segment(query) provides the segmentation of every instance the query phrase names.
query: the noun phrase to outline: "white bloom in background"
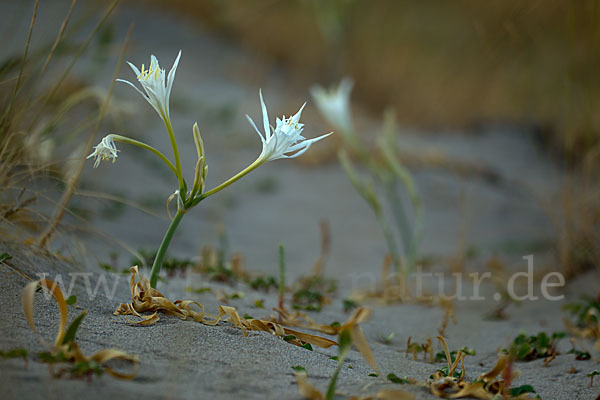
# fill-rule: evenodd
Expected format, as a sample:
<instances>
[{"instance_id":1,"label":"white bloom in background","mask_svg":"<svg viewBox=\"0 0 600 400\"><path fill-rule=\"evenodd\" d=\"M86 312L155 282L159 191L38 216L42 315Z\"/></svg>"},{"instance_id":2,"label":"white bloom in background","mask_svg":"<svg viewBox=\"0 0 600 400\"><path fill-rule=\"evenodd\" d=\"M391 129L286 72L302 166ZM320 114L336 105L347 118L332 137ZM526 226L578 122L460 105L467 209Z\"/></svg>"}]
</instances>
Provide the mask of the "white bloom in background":
<instances>
[{"instance_id":1,"label":"white bloom in background","mask_svg":"<svg viewBox=\"0 0 600 400\"><path fill-rule=\"evenodd\" d=\"M349 105L350 99L350 94L353 84L352 80L348 78L344 78L337 87L327 90L319 86L315 86L311 88L311 93L320 111L330 124L346 133L352 131L353 128L350 116L350 109Z\"/></svg>"},{"instance_id":2,"label":"white bloom in background","mask_svg":"<svg viewBox=\"0 0 600 400\"><path fill-rule=\"evenodd\" d=\"M294 116L287 118L284 116L280 119L276 118L276 127L273 129L270 125L266 106L263 100L262 93L259 92L263 116L264 136L257 127L253 120L247 114L246 116L260 137L263 145L263 148L258 160L265 162L281 158L294 158L299 156L308 150L311 144L328 136L333 132L311 139L305 139L301 134L305 125L299 122L305 103Z\"/></svg>"},{"instance_id":3,"label":"white bloom in background","mask_svg":"<svg viewBox=\"0 0 600 400\"><path fill-rule=\"evenodd\" d=\"M141 94L157 112L165 122L170 121L170 110L169 105L170 95L176 71L181 55L181 49L172 67L167 76L165 74L165 70L160 68L157 58L153 54L151 57L151 63L146 70L143 64L140 71L136 66L129 62L127 62L136 75L138 81L144 90L144 93L132 83L126 80L120 79L116 80L128 84Z\"/></svg>"},{"instance_id":4,"label":"white bloom in background","mask_svg":"<svg viewBox=\"0 0 600 400\"><path fill-rule=\"evenodd\" d=\"M105 161L111 158L113 163L115 162L119 151L116 147L111 135L106 135L98 145L94 147L94 152L91 153L87 158L95 157L94 168L98 167L101 161Z\"/></svg>"}]
</instances>

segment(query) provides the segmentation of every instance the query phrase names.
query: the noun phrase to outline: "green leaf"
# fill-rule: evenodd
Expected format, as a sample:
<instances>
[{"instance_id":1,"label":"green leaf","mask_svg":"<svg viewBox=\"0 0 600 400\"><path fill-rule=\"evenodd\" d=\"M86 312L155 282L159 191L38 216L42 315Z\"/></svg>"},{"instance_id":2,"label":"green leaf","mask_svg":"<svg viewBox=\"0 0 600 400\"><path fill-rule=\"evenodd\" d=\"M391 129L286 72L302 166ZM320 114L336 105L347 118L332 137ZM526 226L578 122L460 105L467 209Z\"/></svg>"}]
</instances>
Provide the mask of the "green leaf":
<instances>
[{"instance_id":1,"label":"green leaf","mask_svg":"<svg viewBox=\"0 0 600 400\"><path fill-rule=\"evenodd\" d=\"M510 394L513 396L517 396L528 393L537 393L531 385L523 385L521 386L515 387L510 389Z\"/></svg>"},{"instance_id":2,"label":"green leaf","mask_svg":"<svg viewBox=\"0 0 600 400\"><path fill-rule=\"evenodd\" d=\"M337 356L332 356L330 357L329 358L329 359L337 361L339 360L339 357Z\"/></svg>"},{"instance_id":3,"label":"green leaf","mask_svg":"<svg viewBox=\"0 0 600 400\"><path fill-rule=\"evenodd\" d=\"M350 334L348 330L343 330L339 335L339 345L338 343L339 349L339 353L342 353L350 348L352 341L351 343L351 338Z\"/></svg>"},{"instance_id":4,"label":"green leaf","mask_svg":"<svg viewBox=\"0 0 600 400\"><path fill-rule=\"evenodd\" d=\"M5 359L20 358L26 358L28 354L28 350L21 348L16 348L3 352L5 351L0 351L0 357Z\"/></svg>"},{"instance_id":5,"label":"green leaf","mask_svg":"<svg viewBox=\"0 0 600 400\"><path fill-rule=\"evenodd\" d=\"M467 355L474 356L476 355L476 351L474 349L470 348L466 347L462 347L460 350Z\"/></svg>"},{"instance_id":6,"label":"green leaf","mask_svg":"<svg viewBox=\"0 0 600 400\"><path fill-rule=\"evenodd\" d=\"M69 325L66 331L65 335L61 344L67 344L73 342L74 342L77 331L80 326L80 325L84 318L87 314L87 310L85 310L75 318Z\"/></svg>"},{"instance_id":7,"label":"green leaf","mask_svg":"<svg viewBox=\"0 0 600 400\"><path fill-rule=\"evenodd\" d=\"M284 337L283 335L283 340L288 342L294 340L295 340L298 338L294 335L285 335Z\"/></svg>"},{"instance_id":8,"label":"green leaf","mask_svg":"<svg viewBox=\"0 0 600 400\"><path fill-rule=\"evenodd\" d=\"M77 300L77 297L74 295L70 295L66 300L66 304L71 306L75 304Z\"/></svg>"},{"instance_id":9,"label":"green leaf","mask_svg":"<svg viewBox=\"0 0 600 400\"><path fill-rule=\"evenodd\" d=\"M592 377L600 375L600 370L596 370L592 371L585 376L592 378L590 377Z\"/></svg>"},{"instance_id":10,"label":"green leaf","mask_svg":"<svg viewBox=\"0 0 600 400\"><path fill-rule=\"evenodd\" d=\"M209 292L211 292L211 288L209 287L205 287L194 289L190 286L189 286L184 289L188 292L191 292L197 294L201 294Z\"/></svg>"},{"instance_id":11,"label":"green leaf","mask_svg":"<svg viewBox=\"0 0 600 400\"><path fill-rule=\"evenodd\" d=\"M9 253L5 252L4 252L0 254L0 262L3 262L12 259L12 257Z\"/></svg>"},{"instance_id":12,"label":"green leaf","mask_svg":"<svg viewBox=\"0 0 600 400\"><path fill-rule=\"evenodd\" d=\"M305 367L298 365L296 366L292 366L292 369L297 372L302 372L307 373L307 371Z\"/></svg>"},{"instance_id":13,"label":"green leaf","mask_svg":"<svg viewBox=\"0 0 600 400\"><path fill-rule=\"evenodd\" d=\"M409 383L409 382L408 378L401 378L392 373L389 373L386 378L393 383L400 384L404 384Z\"/></svg>"},{"instance_id":14,"label":"green leaf","mask_svg":"<svg viewBox=\"0 0 600 400\"><path fill-rule=\"evenodd\" d=\"M344 299L343 302L343 308L344 312L348 312L358 307L358 303L355 301L351 299Z\"/></svg>"},{"instance_id":15,"label":"green leaf","mask_svg":"<svg viewBox=\"0 0 600 400\"><path fill-rule=\"evenodd\" d=\"M301 346L302 347L308 350L313 351L313 349L310 343L306 343Z\"/></svg>"},{"instance_id":16,"label":"green leaf","mask_svg":"<svg viewBox=\"0 0 600 400\"><path fill-rule=\"evenodd\" d=\"M517 350L517 358L522 360L527 358L527 357L531 352L531 348L529 344L527 343L523 343Z\"/></svg>"},{"instance_id":17,"label":"green leaf","mask_svg":"<svg viewBox=\"0 0 600 400\"><path fill-rule=\"evenodd\" d=\"M376 373L369 373L368 376L373 377L378 377L380 376Z\"/></svg>"}]
</instances>

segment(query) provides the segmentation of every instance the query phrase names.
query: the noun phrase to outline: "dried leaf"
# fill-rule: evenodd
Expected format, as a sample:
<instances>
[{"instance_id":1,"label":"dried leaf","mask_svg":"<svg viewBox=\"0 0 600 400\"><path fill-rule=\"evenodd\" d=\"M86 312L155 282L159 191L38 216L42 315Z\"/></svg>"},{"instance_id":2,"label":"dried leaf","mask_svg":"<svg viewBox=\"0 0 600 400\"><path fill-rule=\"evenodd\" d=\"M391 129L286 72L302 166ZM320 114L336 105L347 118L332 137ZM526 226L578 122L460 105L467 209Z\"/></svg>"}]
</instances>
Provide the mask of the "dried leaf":
<instances>
[{"instance_id":1,"label":"dried leaf","mask_svg":"<svg viewBox=\"0 0 600 400\"><path fill-rule=\"evenodd\" d=\"M138 266L130 267L132 275L130 281L130 289L132 297L132 303L121 303L114 312L115 315L134 315L143 319L139 321L129 321L139 325L151 325L156 323L159 319L156 313L159 311L169 315L174 315L184 320L191 319L202 324L214 326L221 321L228 321L234 326L240 328L246 337L248 331L264 331L283 338L287 335L294 335L296 339L288 341L298 346L303 346L307 343L320 347L327 348L337 344L336 342L326 338L286 328L272 321L240 318L237 310L233 307L223 305L219 306L217 316L206 313L203 306L196 301L184 300L178 300L173 303L167 299L157 290L151 287L149 281L139 273ZM145 317L139 313L154 312L151 316ZM197 311L191 307L197 307Z\"/></svg>"},{"instance_id":2,"label":"dried leaf","mask_svg":"<svg viewBox=\"0 0 600 400\"><path fill-rule=\"evenodd\" d=\"M31 282L25 286L22 300L24 312L30 328L37 334L33 313L35 292L39 285L45 290L49 291L56 301L59 309L59 326L54 345L50 345L39 336L42 343L49 348L52 357L73 363L88 363L92 361L103 366L105 371L115 377L122 379L131 379L137 374L138 358L119 350L111 349L101 350L89 357L85 356L80 350L75 340L76 333L80 325L87 313L86 309L77 317L72 322L67 329L67 305L61 290L56 283L48 279L43 279L37 281ZM105 365L109 360L120 359L133 363L135 369L130 373L123 373L116 371ZM52 371L52 363L50 367Z\"/></svg>"}]
</instances>

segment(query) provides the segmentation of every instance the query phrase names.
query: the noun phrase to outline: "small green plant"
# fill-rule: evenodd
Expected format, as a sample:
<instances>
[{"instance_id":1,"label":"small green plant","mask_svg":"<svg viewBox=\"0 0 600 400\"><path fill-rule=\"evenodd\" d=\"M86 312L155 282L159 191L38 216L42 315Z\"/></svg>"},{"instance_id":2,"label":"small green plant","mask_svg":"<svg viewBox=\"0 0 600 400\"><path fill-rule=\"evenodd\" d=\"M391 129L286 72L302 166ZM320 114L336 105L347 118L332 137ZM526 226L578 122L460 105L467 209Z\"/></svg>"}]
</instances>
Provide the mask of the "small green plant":
<instances>
[{"instance_id":1,"label":"small green plant","mask_svg":"<svg viewBox=\"0 0 600 400\"><path fill-rule=\"evenodd\" d=\"M571 314L577 327L584 328L590 323L598 323L600 316L600 303L599 299L588 296L582 296L580 302L569 303L562 306L563 310Z\"/></svg>"},{"instance_id":2,"label":"small green plant","mask_svg":"<svg viewBox=\"0 0 600 400\"><path fill-rule=\"evenodd\" d=\"M593 383L594 377L600 375L600 370L594 370L592 371L586 375L586 376L590 378L590 387L593 387Z\"/></svg>"},{"instance_id":3,"label":"small green plant","mask_svg":"<svg viewBox=\"0 0 600 400\"><path fill-rule=\"evenodd\" d=\"M522 385L517 387L511 388L509 390L510 395L516 397L527 394L536 394L536 392L533 387L534 386L528 385ZM535 398L539 399L539 395L536 395Z\"/></svg>"},{"instance_id":4,"label":"small green plant","mask_svg":"<svg viewBox=\"0 0 600 400\"><path fill-rule=\"evenodd\" d=\"M191 287L187 287L184 289L188 292L191 292L196 294L200 294L209 293L213 290L209 287L195 288L197 289L195 289Z\"/></svg>"},{"instance_id":5,"label":"small green plant","mask_svg":"<svg viewBox=\"0 0 600 400\"><path fill-rule=\"evenodd\" d=\"M381 342L387 345L392 344L392 342L395 336L395 332L390 332L389 334L385 335L380 335L380 338Z\"/></svg>"},{"instance_id":6,"label":"small green plant","mask_svg":"<svg viewBox=\"0 0 600 400\"><path fill-rule=\"evenodd\" d=\"M583 338L590 338L596 340L596 346L600 346L600 295L595 298L588 296L583 296L580 302L567 304L563 306L563 311L564 310L571 314L571 320L565 318L565 323L570 333Z\"/></svg>"},{"instance_id":7,"label":"small green plant","mask_svg":"<svg viewBox=\"0 0 600 400\"><path fill-rule=\"evenodd\" d=\"M446 362L446 355L444 350L437 352L435 356L435 361L438 362ZM466 355L474 356L476 353L474 349L469 348L465 346L466 347L462 347L459 351L460 351ZM458 351L451 351L450 354L451 362L453 363L456 359L456 358Z\"/></svg>"},{"instance_id":8,"label":"small green plant","mask_svg":"<svg viewBox=\"0 0 600 400\"><path fill-rule=\"evenodd\" d=\"M401 378L392 373L389 373L386 378L389 381L393 383L400 384L406 384L411 383L409 378L407 377Z\"/></svg>"},{"instance_id":9,"label":"small green plant","mask_svg":"<svg viewBox=\"0 0 600 400\"><path fill-rule=\"evenodd\" d=\"M279 286L275 277L271 275L265 276L259 276L251 279L246 283L254 290L261 290L267 292L271 289Z\"/></svg>"},{"instance_id":10,"label":"small green plant","mask_svg":"<svg viewBox=\"0 0 600 400\"><path fill-rule=\"evenodd\" d=\"M562 332L554 333L550 336L544 332L541 332L536 335L529 336L523 332L514 339L509 348L502 350L507 354L509 354L519 361L530 361L535 359L552 357L558 354L556 347L558 341L566 336L566 334Z\"/></svg>"},{"instance_id":11,"label":"small green plant","mask_svg":"<svg viewBox=\"0 0 600 400\"><path fill-rule=\"evenodd\" d=\"M302 372L307 373L307 371L305 367L298 365L296 366L292 366L292 369L296 372Z\"/></svg>"},{"instance_id":12,"label":"small green plant","mask_svg":"<svg viewBox=\"0 0 600 400\"><path fill-rule=\"evenodd\" d=\"M417 360L418 354L423 352L423 359L426 360L428 359L432 364L433 360L433 347L432 343L431 338L428 338L425 343L421 343L413 342L410 336L407 341L406 354L407 358L412 353L413 360Z\"/></svg>"},{"instance_id":13,"label":"small green plant","mask_svg":"<svg viewBox=\"0 0 600 400\"><path fill-rule=\"evenodd\" d=\"M151 105L160 117L166 129L172 150L174 162L157 149L143 142L117 134L110 134L104 137L89 156L95 158L94 166L97 167L101 161L110 160L115 161L118 155L116 142L138 146L154 154L171 170L178 183L178 189L169 197L169 201L175 201L177 210L155 256L150 277L150 286L155 288L172 238L185 214L202 201L224 189L267 162L282 158L293 158L299 156L308 150L311 144L329 135L323 135L313 139L306 139L301 135L304 125L299 121L304 107L303 105L296 114L288 118L277 119L275 128L271 127L266 107L261 93L258 94L260 98L264 132L261 132L251 118L247 117L250 123L260 137L263 148L257 159L242 171L210 190L205 190L206 177L208 169L203 142L197 122L192 126L192 134L197 152L197 160L191 186L184 178L178 145L170 116L170 96L181 54L181 50L168 74L160 66L157 58L153 56L147 69L142 65L141 70L129 63L143 91L131 82L121 79L117 80L132 86Z\"/></svg>"},{"instance_id":14,"label":"small green plant","mask_svg":"<svg viewBox=\"0 0 600 400\"><path fill-rule=\"evenodd\" d=\"M344 299L343 299L342 303L344 312L349 312L358 307L359 306L357 302L355 300L348 298Z\"/></svg>"},{"instance_id":15,"label":"small green plant","mask_svg":"<svg viewBox=\"0 0 600 400\"><path fill-rule=\"evenodd\" d=\"M580 350L573 348L566 353L568 354L575 354L575 359L578 360L589 360L591 359L591 355L589 352Z\"/></svg>"},{"instance_id":16,"label":"small green plant","mask_svg":"<svg viewBox=\"0 0 600 400\"><path fill-rule=\"evenodd\" d=\"M13 258L12 257L9 253L6 252L4 252L0 254L0 262L4 262L9 260Z\"/></svg>"},{"instance_id":17,"label":"small green plant","mask_svg":"<svg viewBox=\"0 0 600 400\"><path fill-rule=\"evenodd\" d=\"M27 363L28 352L26 349L20 348L15 348L10 350L4 351L0 350L0 358L5 359L23 358L23 360Z\"/></svg>"},{"instance_id":18,"label":"small green plant","mask_svg":"<svg viewBox=\"0 0 600 400\"><path fill-rule=\"evenodd\" d=\"M59 329L53 345L43 342L49 350L37 354L41 362L49 364L51 372L56 376L61 376L65 373L69 373L73 377L80 377L96 375L101 375L106 372L113 376L123 379L132 379L138 370L128 374L115 371L105 363L116 358L138 365L138 358L116 349L103 349L90 356L85 356L81 351L76 341L77 332L87 314L87 310L84 310L67 325L67 303L62 292L57 284L47 279L42 279L27 284L23 292L23 307L27 321L32 331L37 333L34 318L34 303L35 293L40 289L48 292L55 298L59 311ZM55 372L54 365L67 365ZM18 354L25 354L21 350Z\"/></svg>"},{"instance_id":19,"label":"small green plant","mask_svg":"<svg viewBox=\"0 0 600 400\"><path fill-rule=\"evenodd\" d=\"M337 282L332 279L323 278L322 276L315 275L311 275L300 279L294 283L291 304L292 308L297 310L314 311L321 311L323 306L330 303L330 296L337 291Z\"/></svg>"}]
</instances>

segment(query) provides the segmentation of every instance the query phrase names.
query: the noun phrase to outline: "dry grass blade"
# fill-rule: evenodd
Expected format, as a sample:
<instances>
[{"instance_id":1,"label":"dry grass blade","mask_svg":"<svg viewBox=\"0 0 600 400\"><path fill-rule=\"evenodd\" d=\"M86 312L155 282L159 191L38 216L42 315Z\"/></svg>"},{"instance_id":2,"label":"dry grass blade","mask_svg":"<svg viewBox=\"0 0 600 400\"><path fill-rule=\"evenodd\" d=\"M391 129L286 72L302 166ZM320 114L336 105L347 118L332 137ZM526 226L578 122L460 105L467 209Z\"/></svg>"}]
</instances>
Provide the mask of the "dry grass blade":
<instances>
[{"instance_id":1,"label":"dry grass blade","mask_svg":"<svg viewBox=\"0 0 600 400\"><path fill-rule=\"evenodd\" d=\"M37 242L38 246L45 247L49 244L55 231L63 216L77 185L84 168L86 160L85 156L91 149L101 123L108 108L112 94L124 57L125 52L133 27L134 26L130 26L123 44L114 72L110 88L102 105L93 132L89 137L78 165L73 176L67 184L67 187L60 200L50 224L42 234L38 237ZM79 56L85 49L97 31L99 30L120 0L115 0L109 7L106 13L96 27L92 34L80 49L63 75L47 97L45 101L51 98L62 82L64 78Z\"/></svg>"},{"instance_id":2,"label":"dry grass blade","mask_svg":"<svg viewBox=\"0 0 600 400\"><path fill-rule=\"evenodd\" d=\"M331 247L331 235L329 223L324 219L320 221L321 245L321 252L318 258L314 264L312 271L312 275L317 276L323 276L325 264L329 256Z\"/></svg>"},{"instance_id":3,"label":"dry grass blade","mask_svg":"<svg viewBox=\"0 0 600 400\"><path fill-rule=\"evenodd\" d=\"M18 92L22 79L25 66L29 51L33 30L37 16L37 11L39 3L39 0L35 0L34 7L32 17L27 40L22 60L20 66L16 84L7 110L5 116L10 117Z\"/></svg>"},{"instance_id":4,"label":"dry grass blade","mask_svg":"<svg viewBox=\"0 0 600 400\"><path fill-rule=\"evenodd\" d=\"M59 326L54 345L51 345L40 337L40 341L51 351L45 358L50 358L54 361L48 361L52 372L52 365L58 362L67 362L76 365L76 364L99 365L103 367L102 371L121 379L131 379L137 374L138 358L122 351L114 349L107 349L101 350L90 356L85 356L81 351L75 340L75 334L86 313L85 309L67 328L67 305L62 292L56 283L48 279L43 279L26 284L24 289L22 302L25 315L30 328L39 336L33 316L34 312L34 299L36 290L40 287L50 293L56 301L59 309ZM124 360L133 363L134 367L133 371L129 373L125 373L117 371L105 365L107 362L117 359Z\"/></svg>"}]
</instances>

